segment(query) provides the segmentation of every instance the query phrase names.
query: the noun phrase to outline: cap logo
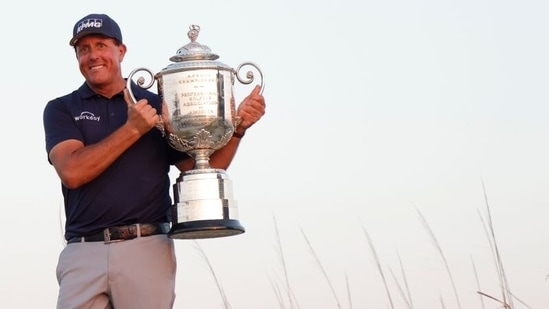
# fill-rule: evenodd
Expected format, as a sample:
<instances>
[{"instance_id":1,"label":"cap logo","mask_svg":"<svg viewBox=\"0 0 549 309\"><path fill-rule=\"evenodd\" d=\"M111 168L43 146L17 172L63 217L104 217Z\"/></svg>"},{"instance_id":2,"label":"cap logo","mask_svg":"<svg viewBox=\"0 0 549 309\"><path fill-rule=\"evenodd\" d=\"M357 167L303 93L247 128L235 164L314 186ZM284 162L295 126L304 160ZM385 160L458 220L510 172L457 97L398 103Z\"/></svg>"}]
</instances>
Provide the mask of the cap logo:
<instances>
[{"instance_id":1,"label":"cap logo","mask_svg":"<svg viewBox=\"0 0 549 309\"><path fill-rule=\"evenodd\" d=\"M91 18L93 19L89 19L85 20L78 24L77 28L76 33L78 33L88 28L101 28L102 26L102 19L101 19Z\"/></svg>"}]
</instances>

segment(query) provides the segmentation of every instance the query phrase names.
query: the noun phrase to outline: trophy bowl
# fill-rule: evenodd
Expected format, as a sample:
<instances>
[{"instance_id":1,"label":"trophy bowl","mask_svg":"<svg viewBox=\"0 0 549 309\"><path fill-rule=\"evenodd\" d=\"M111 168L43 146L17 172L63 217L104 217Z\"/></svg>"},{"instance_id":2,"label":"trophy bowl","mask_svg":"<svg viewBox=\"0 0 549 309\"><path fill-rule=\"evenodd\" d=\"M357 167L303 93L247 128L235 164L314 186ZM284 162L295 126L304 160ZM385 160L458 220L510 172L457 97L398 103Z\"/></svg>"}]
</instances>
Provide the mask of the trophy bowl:
<instances>
[{"instance_id":1,"label":"trophy bowl","mask_svg":"<svg viewBox=\"0 0 549 309\"><path fill-rule=\"evenodd\" d=\"M245 62L238 66L236 70L216 60L220 57L212 52L208 47L196 42L201 27L191 24L188 36L191 42L183 46L169 59L173 62L156 74L145 68L139 68L132 71L127 80L127 87L133 100L137 101L131 91L132 78L139 72L147 72L151 78L149 83L145 85L145 77L138 77L137 86L148 89L157 81L158 94L162 100L162 113L161 122L157 127L167 139L170 146L179 151L189 154L196 163L191 170L181 173L173 186L174 202L171 213L172 227L167 236L176 239L189 239L212 238L236 235L246 232L239 221L237 203L233 196L233 189L231 180L223 169L212 168L209 163L210 155L228 143L240 121L237 115L233 87L235 78L243 84L250 84L254 79L253 71L248 71L245 77L241 76L242 69L250 65L260 74L263 91L263 75L258 66L251 62Z\"/></svg>"}]
</instances>

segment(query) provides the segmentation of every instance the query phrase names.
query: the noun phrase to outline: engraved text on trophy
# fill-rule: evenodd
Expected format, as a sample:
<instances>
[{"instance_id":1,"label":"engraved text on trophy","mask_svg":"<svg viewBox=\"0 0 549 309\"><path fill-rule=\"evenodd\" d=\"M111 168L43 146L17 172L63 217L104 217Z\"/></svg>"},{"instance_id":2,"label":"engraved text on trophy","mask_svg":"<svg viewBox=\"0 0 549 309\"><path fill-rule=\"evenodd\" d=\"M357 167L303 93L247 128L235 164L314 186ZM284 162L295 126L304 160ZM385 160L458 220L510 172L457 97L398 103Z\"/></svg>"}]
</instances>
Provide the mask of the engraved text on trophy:
<instances>
[{"instance_id":1,"label":"engraved text on trophy","mask_svg":"<svg viewBox=\"0 0 549 309\"><path fill-rule=\"evenodd\" d=\"M170 119L171 132L169 141L176 149L184 151L200 149L208 149L217 150L227 143L234 130L233 116L232 91L230 74L223 74L218 70L210 69L184 71L163 76L163 98L166 102Z\"/></svg>"}]
</instances>

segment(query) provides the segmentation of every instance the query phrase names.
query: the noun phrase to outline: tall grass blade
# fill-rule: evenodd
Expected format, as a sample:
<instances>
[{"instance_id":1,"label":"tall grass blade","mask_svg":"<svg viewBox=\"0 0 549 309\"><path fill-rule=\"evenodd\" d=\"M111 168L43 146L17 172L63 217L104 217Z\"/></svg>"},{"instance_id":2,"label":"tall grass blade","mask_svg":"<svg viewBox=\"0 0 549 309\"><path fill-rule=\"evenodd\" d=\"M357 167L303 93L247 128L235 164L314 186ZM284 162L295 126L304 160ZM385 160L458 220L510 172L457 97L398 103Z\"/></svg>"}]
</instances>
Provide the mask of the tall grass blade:
<instances>
[{"instance_id":1,"label":"tall grass blade","mask_svg":"<svg viewBox=\"0 0 549 309\"><path fill-rule=\"evenodd\" d=\"M476 282L478 291L481 291L481 288L479 279L475 264L473 259L471 256L471 260L473 269ZM485 309L484 299L481 295L479 298L480 298L482 309Z\"/></svg>"},{"instance_id":2,"label":"tall grass blade","mask_svg":"<svg viewBox=\"0 0 549 309\"><path fill-rule=\"evenodd\" d=\"M430 227L430 226L425 218L420 211L416 207L416 209L423 224L423 225L427 231L431 238L437 250L440 255L446 269L450 282L451 282L454 293L458 307L459 308L461 309L461 305L460 300L458 296L457 290L451 271L449 265L442 249L438 240Z\"/></svg>"},{"instance_id":3,"label":"tall grass blade","mask_svg":"<svg viewBox=\"0 0 549 309\"><path fill-rule=\"evenodd\" d=\"M200 245L197 241L193 241L200 254L207 264L212 275L221 297L222 298L223 306L226 309L230 309L231 307L222 285L217 276L209 259L207 255Z\"/></svg>"},{"instance_id":4,"label":"tall grass blade","mask_svg":"<svg viewBox=\"0 0 549 309\"><path fill-rule=\"evenodd\" d=\"M282 292L279 286L270 278L270 283L274 291L276 297L278 301L279 305L281 309L285 309L286 307L282 293Z\"/></svg>"},{"instance_id":5,"label":"tall grass blade","mask_svg":"<svg viewBox=\"0 0 549 309\"><path fill-rule=\"evenodd\" d=\"M398 290L402 298L406 304L406 306L408 309L412 309L412 308L407 296L394 273L392 269L389 266L389 270L394 281L395 281L398 288Z\"/></svg>"},{"instance_id":6,"label":"tall grass blade","mask_svg":"<svg viewBox=\"0 0 549 309\"><path fill-rule=\"evenodd\" d=\"M353 308L351 294L350 286L349 281L348 275L346 272L345 276L346 282L347 295L349 304L349 309L351 309Z\"/></svg>"},{"instance_id":7,"label":"tall grass blade","mask_svg":"<svg viewBox=\"0 0 549 309\"><path fill-rule=\"evenodd\" d=\"M65 216L64 209L62 205L60 205L58 214L59 216L59 227L60 237L62 244L63 247L67 245L67 242L65 238L64 233L65 228L64 226Z\"/></svg>"},{"instance_id":8,"label":"tall grass blade","mask_svg":"<svg viewBox=\"0 0 549 309\"><path fill-rule=\"evenodd\" d=\"M502 304L505 309L510 309L511 307L504 301L497 299L497 298L487 294L479 291L477 293L483 296L493 300L501 304Z\"/></svg>"},{"instance_id":9,"label":"tall grass blade","mask_svg":"<svg viewBox=\"0 0 549 309\"><path fill-rule=\"evenodd\" d=\"M521 300L519 299L514 295L510 292L509 292L514 299L515 299L523 305L530 309L532 309L531 307Z\"/></svg>"},{"instance_id":10,"label":"tall grass blade","mask_svg":"<svg viewBox=\"0 0 549 309\"><path fill-rule=\"evenodd\" d=\"M440 296L439 299L441 304L441 308L444 309L445 309L445 304L442 296Z\"/></svg>"},{"instance_id":11,"label":"tall grass blade","mask_svg":"<svg viewBox=\"0 0 549 309\"><path fill-rule=\"evenodd\" d=\"M397 253L398 258L402 276L405 286L408 299L409 308L412 309L414 308L410 289L408 283L407 277L405 273L403 265L400 254Z\"/></svg>"},{"instance_id":12,"label":"tall grass blade","mask_svg":"<svg viewBox=\"0 0 549 309\"><path fill-rule=\"evenodd\" d=\"M325 270L325 269L322 264L308 238L304 232L301 228L301 232L315 260L321 271L329 286L338 308L342 309L339 299L331 281Z\"/></svg>"},{"instance_id":13,"label":"tall grass blade","mask_svg":"<svg viewBox=\"0 0 549 309\"><path fill-rule=\"evenodd\" d=\"M514 308L510 294L509 286L505 272L497 243L490 209L486 190L485 185L483 180L482 184L485 202L487 214L487 220L484 225L487 232L489 242L491 246L493 255L497 269L498 274L499 278L502 296L502 302L510 308Z\"/></svg>"},{"instance_id":14,"label":"tall grass blade","mask_svg":"<svg viewBox=\"0 0 549 309\"><path fill-rule=\"evenodd\" d=\"M379 258L376 252L375 247L365 227L362 224L362 229L367 239L369 246L374 258L380 275L383 281L388 299L390 304L390 309L394 309L394 306L391 294L383 271L380 262Z\"/></svg>"},{"instance_id":15,"label":"tall grass blade","mask_svg":"<svg viewBox=\"0 0 549 309\"><path fill-rule=\"evenodd\" d=\"M275 217L273 215L274 226L275 228L277 244L278 254L282 267L286 290L289 306L290 309L294 309L294 299L293 299L290 285L288 272L284 254L277 222Z\"/></svg>"}]
</instances>

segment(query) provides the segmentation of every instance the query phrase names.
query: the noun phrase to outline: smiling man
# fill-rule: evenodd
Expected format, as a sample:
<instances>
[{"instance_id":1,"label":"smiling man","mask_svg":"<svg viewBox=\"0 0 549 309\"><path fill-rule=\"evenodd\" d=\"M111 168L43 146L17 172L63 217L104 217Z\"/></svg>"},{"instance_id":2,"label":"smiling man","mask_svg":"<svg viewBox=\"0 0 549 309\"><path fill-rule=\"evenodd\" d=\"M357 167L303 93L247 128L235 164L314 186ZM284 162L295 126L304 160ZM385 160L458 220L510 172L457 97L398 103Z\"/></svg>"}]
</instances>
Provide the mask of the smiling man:
<instances>
[{"instance_id":1,"label":"smiling man","mask_svg":"<svg viewBox=\"0 0 549 309\"><path fill-rule=\"evenodd\" d=\"M169 170L173 165L183 172L194 167L193 159L171 147L156 126L160 121L161 103L159 96L132 84L132 91L138 102L132 101L126 88L126 80L122 75L121 64L127 51L119 25L106 14L91 14L79 20L74 26L70 45L74 47L80 71L85 80L81 87L71 93L49 101L44 110L44 127L48 159L60 178L66 215L65 236L67 245L60 254L56 272L59 284L58 309L86 308L147 309L172 309L175 298L175 283L176 263L173 240L168 237L171 204ZM262 117L265 111L265 101L258 86L239 105L237 112L242 119L229 143L210 157L211 167L226 169L232 161L244 132Z\"/></svg>"}]
</instances>

